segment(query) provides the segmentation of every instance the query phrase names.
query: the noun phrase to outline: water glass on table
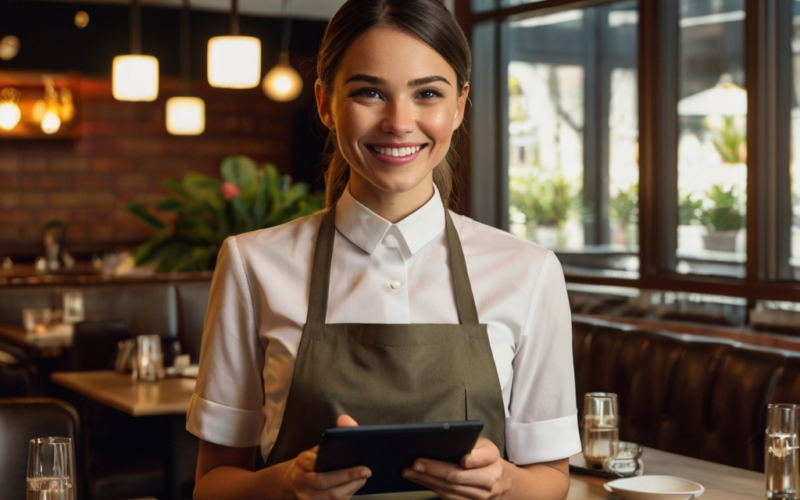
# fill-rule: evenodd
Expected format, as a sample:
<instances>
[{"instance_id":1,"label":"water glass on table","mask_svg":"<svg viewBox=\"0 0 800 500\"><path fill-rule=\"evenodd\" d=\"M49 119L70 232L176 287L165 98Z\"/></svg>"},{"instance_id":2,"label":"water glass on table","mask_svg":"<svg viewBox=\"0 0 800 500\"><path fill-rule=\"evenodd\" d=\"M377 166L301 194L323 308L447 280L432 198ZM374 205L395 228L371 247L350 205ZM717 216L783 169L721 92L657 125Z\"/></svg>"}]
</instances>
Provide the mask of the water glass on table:
<instances>
[{"instance_id":1,"label":"water glass on table","mask_svg":"<svg viewBox=\"0 0 800 500\"><path fill-rule=\"evenodd\" d=\"M165 378L165 374L163 362L163 355L161 347L161 338L157 335L141 335L137 337L137 348L136 361L134 369L134 378L145 381L154 381Z\"/></svg>"},{"instance_id":2,"label":"water glass on table","mask_svg":"<svg viewBox=\"0 0 800 500\"><path fill-rule=\"evenodd\" d=\"M74 446L72 438L60 437L45 437L30 440L29 447L27 482L27 500L75 500L77 495Z\"/></svg>"},{"instance_id":3,"label":"water glass on table","mask_svg":"<svg viewBox=\"0 0 800 500\"><path fill-rule=\"evenodd\" d=\"M765 458L766 498L780 500L798 500L798 484L800 473L798 467L798 418L800 418L800 406L793 404L769 404L767 411L767 423L765 441Z\"/></svg>"},{"instance_id":4,"label":"water glass on table","mask_svg":"<svg viewBox=\"0 0 800 500\"><path fill-rule=\"evenodd\" d=\"M602 466L605 461L616 457L619 450L618 415L617 395L613 393L595 392L585 394L584 403L584 410L582 422L583 452L587 464L595 466Z\"/></svg>"}]
</instances>

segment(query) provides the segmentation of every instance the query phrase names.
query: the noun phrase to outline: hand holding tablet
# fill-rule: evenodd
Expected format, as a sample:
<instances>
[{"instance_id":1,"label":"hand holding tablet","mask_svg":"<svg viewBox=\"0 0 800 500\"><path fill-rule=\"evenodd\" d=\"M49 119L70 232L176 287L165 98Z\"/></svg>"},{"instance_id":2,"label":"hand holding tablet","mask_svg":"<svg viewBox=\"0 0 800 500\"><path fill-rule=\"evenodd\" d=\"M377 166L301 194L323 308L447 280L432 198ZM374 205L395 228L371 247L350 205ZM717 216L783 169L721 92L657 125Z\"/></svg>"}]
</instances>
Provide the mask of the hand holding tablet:
<instances>
[{"instance_id":1,"label":"hand holding tablet","mask_svg":"<svg viewBox=\"0 0 800 500\"><path fill-rule=\"evenodd\" d=\"M327 472L358 466L367 466L373 473L357 494L370 494L422 490L426 488L401 477L402 468L409 467L418 458L426 458L458 464L463 456L471 452L483 428L483 421L459 421L434 423L345 427L332 428L325 431L320 444L315 468L315 472Z\"/></svg>"}]
</instances>

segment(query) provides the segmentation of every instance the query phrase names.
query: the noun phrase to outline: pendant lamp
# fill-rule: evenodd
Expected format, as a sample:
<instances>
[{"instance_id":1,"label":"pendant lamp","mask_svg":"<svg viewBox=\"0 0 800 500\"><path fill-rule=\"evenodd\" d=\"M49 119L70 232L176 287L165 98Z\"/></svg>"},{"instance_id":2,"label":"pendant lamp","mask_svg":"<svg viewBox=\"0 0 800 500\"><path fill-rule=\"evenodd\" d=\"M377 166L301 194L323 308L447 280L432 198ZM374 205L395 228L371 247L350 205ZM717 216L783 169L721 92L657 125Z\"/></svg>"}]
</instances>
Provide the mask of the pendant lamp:
<instances>
[{"instance_id":1,"label":"pendant lamp","mask_svg":"<svg viewBox=\"0 0 800 500\"><path fill-rule=\"evenodd\" d=\"M13 129L19 122L21 118L21 112L18 103L21 94L16 89L8 87L10 88L4 88L0 94L0 129L8 131Z\"/></svg>"},{"instance_id":2,"label":"pendant lamp","mask_svg":"<svg viewBox=\"0 0 800 500\"><path fill-rule=\"evenodd\" d=\"M113 59L112 82L112 92L115 99L122 101L140 101L151 102L157 99L159 87L159 66L158 61L154 56L141 55L141 33L139 0L132 0L131 7L131 54L127 55L117 56Z\"/></svg>"},{"instance_id":3,"label":"pendant lamp","mask_svg":"<svg viewBox=\"0 0 800 500\"><path fill-rule=\"evenodd\" d=\"M291 65L289 61L289 48L291 32L291 18L288 14L287 8L289 0L283 0L282 7L283 7L284 21L281 51L278 62L265 76L262 83L262 89L267 97L275 101L282 102L290 101L296 99L301 93L303 86L303 81L301 76Z\"/></svg>"},{"instance_id":4,"label":"pendant lamp","mask_svg":"<svg viewBox=\"0 0 800 500\"><path fill-rule=\"evenodd\" d=\"M229 35L210 38L208 45L208 80L211 87L241 89L254 88L259 84L261 68L261 42L257 37L239 36L238 0L232 0L229 28Z\"/></svg>"},{"instance_id":5,"label":"pendant lamp","mask_svg":"<svg viewBox=\"0 0 800 500\"><path fill-rule=\"evenodd\" d=\"M166 105L166 127L169 133L175 135L200 135L205 129L205 104L202 98L194 97L189 97L191 84L190 65L190 38L189 23L190 19L189 0L183 0L183 6L181 24L181 49L180 53L181 73L183 96L168 99Z\"/></svg>"}]
</instances>

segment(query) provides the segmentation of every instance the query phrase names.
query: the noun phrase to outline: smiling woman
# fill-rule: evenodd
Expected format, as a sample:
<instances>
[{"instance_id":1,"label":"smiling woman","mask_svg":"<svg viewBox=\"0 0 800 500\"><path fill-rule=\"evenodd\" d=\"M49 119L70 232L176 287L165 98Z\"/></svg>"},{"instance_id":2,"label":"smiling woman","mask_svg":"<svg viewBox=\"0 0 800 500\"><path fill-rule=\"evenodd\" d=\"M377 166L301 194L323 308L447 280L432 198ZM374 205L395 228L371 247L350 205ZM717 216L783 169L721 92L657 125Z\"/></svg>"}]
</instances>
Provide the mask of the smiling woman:
<instances>
[{"instance_id":1,"label":"smiling woman","mask_svg":"<svg viewBox=\"0 0 800 500\"><path fill-rule=\"evenodd\" d=\"M469 87L467 83L459 85L455 70L440 54L417 37L397 28L379 27L369 31L357 39L346 52L332 85L317 84L317 97L320 116L324 124L334 131L338 148L349 167L350 193L373 211L393 222L399 221L424 204L433 194L432 181L435 170L443 161L449 150L453 133L461 125ZM332 195L327 203L334 203ZM447 168L444 176L451 175Z\"/></svg>"},{"instance_id":2,"label":"smiling woman","mask_svg":"<svg viewBox=\"0 0 800 500\"><path fill-rule=\"evenodd\" d=\"M195 498L290 498L347 500L370 481L371 471L363 465L327 472L315 472L320 435L331 427L482 420L483 432L475 447L457 464L418 457L401 472L407 486L449 500L486 500L491 498L547 500L564 499L568 488L567 457L580 451L571 354L570 315L562 271L552 252L446 210L452 194L451 141L461 125L469 89L470 52L463 32L440 0L349 0L329 23L318 59L318 79L315 89L320 119L329 129L328 210L276 227L227 238L219 254L206 317L198 382L187 418L187 430L201 438ZM260 446L266 469L252 472L256 446ZM415 492L396 500L420 498Z\"/></svg>"}]
</instances>

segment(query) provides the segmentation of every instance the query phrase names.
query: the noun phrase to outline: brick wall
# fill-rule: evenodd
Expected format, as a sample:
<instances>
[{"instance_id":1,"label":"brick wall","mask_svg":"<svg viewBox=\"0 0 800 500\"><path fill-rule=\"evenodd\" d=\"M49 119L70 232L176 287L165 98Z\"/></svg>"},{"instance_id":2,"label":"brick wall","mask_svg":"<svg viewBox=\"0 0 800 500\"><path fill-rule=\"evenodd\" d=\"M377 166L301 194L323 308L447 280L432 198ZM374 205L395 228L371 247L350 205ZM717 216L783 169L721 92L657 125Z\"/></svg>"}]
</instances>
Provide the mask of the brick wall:
<instances>
[{"instance_id":1,"label":"brick wall","mask_svg":"<svg viewBox=\"0 0 800 500\"><path fill-rule=\"evenodd\" d=\"M41 253L41 228L48 220L59 219L68 224L66 249L78 257L134 246L150 237L153 233L126 213L122 206L132 200L153 201L163 198L166 193L161 186L163 179L179 177L192 170L218 177L219 162L229 154L245 154L261 162L272 161L283 173L292 173L292 152L298 150L295 140L304 140L305 133L296 133L297 115L306 116L313 107L313 93L308 80L302 97L293 103L277 104L266 99L260 89L244 90L211 89L205 82L193 82L193 94L205 99L207 111L205 134L194 137L170 136L165 129L165 103L167 98L181 93L178 79L161 78L160 98L154 103L115 102L111 94L110 79L98 77L80 79L80 138L76 140L0 140L0 259L7 254L16 260L29 261Z\"/></svg>"}]
</instances>

